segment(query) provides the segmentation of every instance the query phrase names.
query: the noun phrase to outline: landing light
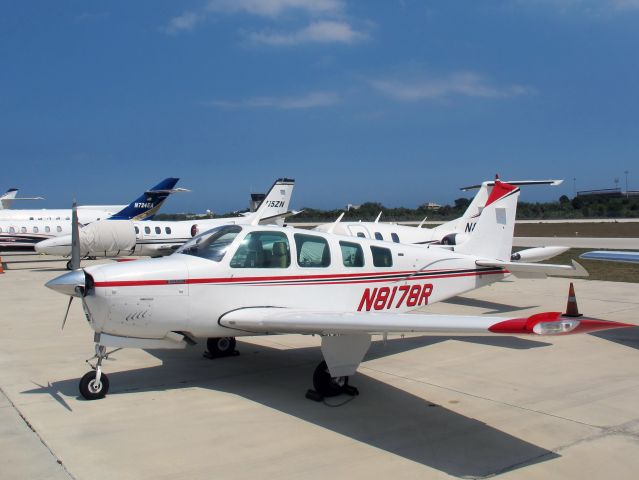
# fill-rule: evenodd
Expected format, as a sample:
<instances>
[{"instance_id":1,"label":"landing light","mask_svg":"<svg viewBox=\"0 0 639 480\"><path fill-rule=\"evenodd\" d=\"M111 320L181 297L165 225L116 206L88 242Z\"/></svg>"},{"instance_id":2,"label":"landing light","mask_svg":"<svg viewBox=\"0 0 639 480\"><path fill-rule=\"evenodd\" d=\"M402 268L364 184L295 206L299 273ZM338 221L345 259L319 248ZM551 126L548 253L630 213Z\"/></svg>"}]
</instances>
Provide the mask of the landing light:
<instances>
[{"instance_id":1,"label":"landing light","mask_svg":"<svg viewBox=\"0 0 639 480\"><path fill-rule=\"evenodd\" d=\"M551 322L541 322L535 325L533 328L534 333L542 335L550 335L557 334L568 333L575 329L579 324L579 320L562 319L562 320Z\"/></svg>"}]
</instances>

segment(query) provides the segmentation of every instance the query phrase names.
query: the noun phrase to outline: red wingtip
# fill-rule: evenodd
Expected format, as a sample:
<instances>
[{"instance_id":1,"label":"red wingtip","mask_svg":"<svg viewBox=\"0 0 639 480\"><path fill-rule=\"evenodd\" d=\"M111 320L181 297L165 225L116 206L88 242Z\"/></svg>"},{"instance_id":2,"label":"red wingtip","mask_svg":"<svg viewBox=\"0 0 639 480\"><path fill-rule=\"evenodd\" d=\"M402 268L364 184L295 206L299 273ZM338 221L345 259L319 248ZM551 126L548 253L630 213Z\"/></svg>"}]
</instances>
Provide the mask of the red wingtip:
<instances>
[{"instance_id":1,"label":"red wingtip","mask_svg":"<svg viewBox=\"0 0 639 480\"><path fill-rule=\"evenodd\" d=\"M491 333L506 334L530 334L534 333L559 335L564 334L587 333L618 328L622 328L635 327L635 325L612 321L592 319L569 319L561 315L561 312L546 312L534 315L527 318L518 318L506 320L497 323L488 328ZM562 325L562 322L574 322L578 325ZM534 330L539 323L544 323L538 331Z\"/></svg>"},{"instance_id":2,"label":"red wingtip","mask_svg":"<svg viewBox=\"0 0 639 480\"><path fill-rule=\"evenodd\" d=\"M585 318L579 320L579 325L572 331L569 333L589 333L597 331L620 328L636 327L636 325L623 323L619 322Z\"/></svg>"}]
</instances>

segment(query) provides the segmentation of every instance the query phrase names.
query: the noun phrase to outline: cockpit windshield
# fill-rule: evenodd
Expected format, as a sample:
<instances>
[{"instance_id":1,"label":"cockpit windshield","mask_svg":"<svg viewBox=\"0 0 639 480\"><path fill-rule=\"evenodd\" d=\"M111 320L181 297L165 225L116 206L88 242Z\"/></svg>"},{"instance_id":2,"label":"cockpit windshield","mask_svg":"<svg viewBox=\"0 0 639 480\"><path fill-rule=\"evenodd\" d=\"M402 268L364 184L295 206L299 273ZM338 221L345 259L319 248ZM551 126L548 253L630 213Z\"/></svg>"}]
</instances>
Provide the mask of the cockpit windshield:
<instances>
[{"instance_id":1,"label":"cockpit windshield","mask_svg":"<svg viewBox=\"0 0 639 480\"><path fill-rule=\"evenodd\" d=\"M229 246L242 229L236 225L225 225L207 231L193 238L178 249L175 253L190 255L218 262L222 260Z\"/></svg>"}]
</instances>

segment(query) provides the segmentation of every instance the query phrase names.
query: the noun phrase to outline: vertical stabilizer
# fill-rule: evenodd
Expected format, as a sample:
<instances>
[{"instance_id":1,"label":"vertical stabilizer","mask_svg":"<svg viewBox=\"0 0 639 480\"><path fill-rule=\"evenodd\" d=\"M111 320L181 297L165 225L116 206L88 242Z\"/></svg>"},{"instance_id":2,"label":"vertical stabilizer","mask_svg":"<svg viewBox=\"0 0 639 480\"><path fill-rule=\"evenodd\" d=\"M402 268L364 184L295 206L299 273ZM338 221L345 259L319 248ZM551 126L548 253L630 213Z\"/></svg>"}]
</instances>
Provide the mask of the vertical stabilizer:
<instances>
[{"instance_id":1,"label":"vertical stabilizer","mask_svg":"<svg viewBox=\"0 0 639 480\"><path fill-rule=\"evenodd\" d=\"M274 224L283 224L284 218L292 212L288 210L296 180L287 178L280 178L275 182L266 195L255 212L251 215L251 219L250 223L254 225L269 223Z\"/></svg>"},{"instance_id":2,"label":"vertical stabilizer","mask_svg":"<svg viewBox=\"0 0 639 480\"><path fill-rule=\"evenodd\" d=\"M146 191L123 209L112 216L110 219L117 220L151 220L163 203L174 190L173 189L180 178L167 178L149 190Z\"/></svg>"},{"instance_id":3,"label":"vertical stabilizer","mask_svg":"<svg viewBox=\"0 0 639 480\"><path fill-rule=\"evenodd\" d=\"M13 200L16 196L18 190L14 188L10 188L6 193L1 196L0 197L0 210L3 209L10 209L12 205L13 201Z\"/></svg>"},{"instance_id":4,"label":"vertical stabilizer","mask_svg":"<svg viewBox=\"0 0 639 480\"><path fill-rule=\"evenodd\" d=\"M510 261L514 231L517 203L520 192L518 187L496 180L494 185L478 218L466 241L455 247L455 251L484 258L505 261Z\"/></svg>"}]
</instances>

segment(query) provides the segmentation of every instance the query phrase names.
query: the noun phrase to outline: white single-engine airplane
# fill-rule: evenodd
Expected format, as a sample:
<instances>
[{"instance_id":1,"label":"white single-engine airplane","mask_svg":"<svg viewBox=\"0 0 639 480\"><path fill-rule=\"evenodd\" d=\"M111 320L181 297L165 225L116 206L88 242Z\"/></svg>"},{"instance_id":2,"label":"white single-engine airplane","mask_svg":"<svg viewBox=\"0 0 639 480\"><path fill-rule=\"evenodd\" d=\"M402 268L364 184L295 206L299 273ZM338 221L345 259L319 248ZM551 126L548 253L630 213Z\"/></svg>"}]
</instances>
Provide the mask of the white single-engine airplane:
<instances>
[{"instance_id":1,"label":"white single-engine airplane","mask_svg":"<svg viewBox=\"0 0 639 480\"><path fill-rule=\"evenodd\" d=\"M235 217L178 221L156 221L146 220L142 222L123 220L118 221L108 220L95 222L83 227L79 231L80 257L151 256L153 257L168 255L199 233L221 225L230 224L264 224L280 222L285 218L296 213L288 210L295 183L293 179L281 178L276 180L258 207L256 211ZM71 256L72 234L68 234L44 240L35 245L35 251L42 254Z\"/></svg>"},{"instance_id":2,"label":"white single-engine airplane","mask_svg":"<svg viewBox=\"0 0 639 480\"><path fill-rule=\"evenodd\" d=\"M64 294L81 298L86 317L95 334L97 365L80 380L80 392L87 400L105 397L110 384L102 369L102 360L108 356L107 347L180 348L205 337L208 350L213 357L234 353L235 337L274 334L320 334L323 359L313 374L313 386L320 396L332 396L347 390L349 376L354 374L371 344L371 335L404 332L522 334L546 335L575 333L629 326L621 323L579 318L562 318L559 312L542 313L526 318L415 314L404 313L495 282L513 273L584 273L579 265L565 266L510 262L518 188L496 181L501 195L482 210L470 239L458 246L429 246L401 244L287 227L224 225L198 235L169 257L114 264L93 266L69 272L48 282L47 287ZM75 246L74 264L80 256Z\"/></svg>"},{"instance_id":3,"label":"white single-engine airplane","mask_svg":"<svg viewBox=\"0 0 639 480\"><path fill-rule=\"evenodd\" d=\"M430 244L459 245L467 240L474 229L481 211L499 197L499 192L493 193L495 180L489 180L480 184L461 188L464 191L478 189L477 193L461 217L431 228L422 228L423 221L417 227L392 223L379 223L380 214L375 222L349 221L341 221L341 216L336 222L318 226L313 230L366 238L372 238L400 243L429 245ZM513 254L510 260L526 262L537 262L546 260L567 251L570 247L556 246L545 246L526 249ZM555 186L562 184L564 180L554 180L521 180L502 182L515 186L550 185Z\"/></svg>"}]
</instances>

